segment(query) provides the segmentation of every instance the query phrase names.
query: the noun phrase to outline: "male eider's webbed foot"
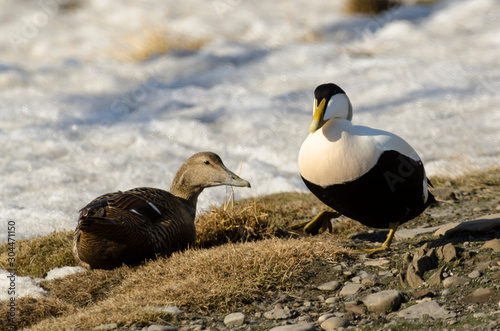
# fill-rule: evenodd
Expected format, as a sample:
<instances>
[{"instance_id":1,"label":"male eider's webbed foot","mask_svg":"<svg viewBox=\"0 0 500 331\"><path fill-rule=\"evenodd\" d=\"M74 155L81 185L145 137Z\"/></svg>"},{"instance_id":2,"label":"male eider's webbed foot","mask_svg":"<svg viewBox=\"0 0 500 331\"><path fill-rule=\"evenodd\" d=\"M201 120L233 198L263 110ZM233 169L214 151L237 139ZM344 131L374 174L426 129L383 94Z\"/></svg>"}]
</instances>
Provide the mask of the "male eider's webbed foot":
<instances>
[{"instance_id":1,"label":"male eider's webbed foot","mask_svg":"<svg viewBox=\"0 0 500 331\"><path fill-rule=\"evenodd\" d=\"M360 254L364 254L373 255L377 253L386 251L388 250L393 239L395 233L399 225L398 221L395 223L391 223L389 224L390 228L387 238L383 244L378 248L366 249L359 249L355 251L356 253Z\"/></svg>"},{"instance_id":2,"label":"male eider's webbed foot","mask_svg":"<svg viewBox=\"0 0 500 331\"><path fill-rule=\"evenodd\" d=\"M331 223L331 219L341 216L341 214L335 211L323 211L310 221L305 222L297 224L290 227L293 229L298 229L303 228L303 231L308 234L315 235L327 231L332 232L333 228Z\"/></svg>"}]
</instances>

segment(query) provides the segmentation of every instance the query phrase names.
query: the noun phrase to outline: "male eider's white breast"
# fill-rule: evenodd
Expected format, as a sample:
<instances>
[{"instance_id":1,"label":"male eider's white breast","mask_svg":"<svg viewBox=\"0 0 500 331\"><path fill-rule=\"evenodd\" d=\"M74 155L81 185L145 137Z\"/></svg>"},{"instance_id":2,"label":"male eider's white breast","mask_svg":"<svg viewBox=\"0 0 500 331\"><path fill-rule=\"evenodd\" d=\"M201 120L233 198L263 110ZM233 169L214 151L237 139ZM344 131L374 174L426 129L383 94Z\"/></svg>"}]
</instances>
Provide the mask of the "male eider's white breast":
<instances>
[{"instance_id":1,"label":"male eider's white breast","mask_svg":"<svg viewBox=\"0 0 500 331\"><path fill-rule=\"evenodd\" d=\"M387 150L395 150L416 160L421 160L412 147L401 138L391 133L362 126L353 126L350 121L343 119L335 119L327 122L323 127L307 137L299 152L299 170L303 178L313 183L324 187L347 182L357 179L363 175L376 165L381 154Z\"/></svg>"}]
</instances>

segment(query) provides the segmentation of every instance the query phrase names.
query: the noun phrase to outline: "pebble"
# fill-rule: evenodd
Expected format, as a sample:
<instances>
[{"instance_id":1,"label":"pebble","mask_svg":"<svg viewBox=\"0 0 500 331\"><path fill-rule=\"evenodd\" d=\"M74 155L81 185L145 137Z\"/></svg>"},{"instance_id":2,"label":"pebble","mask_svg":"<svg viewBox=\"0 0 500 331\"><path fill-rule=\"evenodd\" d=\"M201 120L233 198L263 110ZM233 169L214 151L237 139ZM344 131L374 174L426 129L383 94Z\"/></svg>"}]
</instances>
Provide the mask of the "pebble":
<instances>
[{"instance_id":1,"label":"pebble","mask_svg":"<svg viewBox=\"0 0 500 331\"><path fill-rule=\"evenodd\" d=\"M398 316L407 319L421 319L425 315L429 316L430 318L437 319L455 317L456 313L449 311L443 307L442 307L435 301L431 300L429 301L425 301L409 307L398 312Z\"/></svg>"},{"instance_id":2,"label":"pebble","mask_svg":"<svg viewBox=\"0 0 500 331\"><path fill-rule=\"evenodd\" d=\"M457 257L457 253L456 249L454 245L450 243L447 243L442 249L443 259L445 263L450 262L456 259Z\"/></svg>"},{"instance_id":3,"label":"pebble","mask_svg":"<svg viewBox=\"0 0 500 331\"><path fill-rule=\"evenodd\" d=\"M162 325L152 324L154 325L150 325L147 329L147 331L176 331L179 329L173 326Z\"/></svg>"},{"instance_id":4,"label":"pebble","mask_svg":"<svg viewBox=\"0 0 500 331\"><path fill-rule=\"evenodd\" d=\"M361 306L356 305L352 304L346 304L344 308L346 312L351 312L357 315L365 315L366 312L364 308Z\"/></svg>"},{"instance_id":5,"label":"pebble","mask_svg":"<svg viewBox=\"0 0 500 331\"><path fill-rule=\"evenodd\" d=\"M376 260L368 260L364 262L364 265L366 266L370 266L385 267L388 263L389 265L390 261L386 259L378 259Z\"/></svg>"},{"instance_id":6,"label":"pebble","mask_svg":"<svg viewBox=\"0 0 500 331\"><path fill-rule=\"evenodd\" d=\"M334 280L320 285L317 287L319 290L330 291L334 291L340 288L341 284L337 281Z\"/></svg>"},{"instance_id":7,"label":"pebble","mask_svg":"<svg viewBox=\"0 0 500 331\"><path fill-rule=\"evenodd\" d=\"M463 277L451 276L453 277L449 277L443 280L443 286L445 289L453 287L465 285L469 283L471 281L467 278Z\"/></svg>"},{"instance_id":8,"label":"pebble","mask_svg":"<svg viewBox=\"0 0 500 331\"><path fill-rule=\"evenodd\" d=\"M287 319L291 317L291 311L287 308L284 309L280 308L276 308L274 309L273 309L264 313L264 317L267 319L274 320L282 320Z\"/></svg>"},{"instance_id":9,"label":"pebble","mask_svg":"<svg viewBox=\"0 0 500 331\"><path fill-rule=\"evenodd\" d=\"M232 313L224 317L224 324L229 327L235 327L240 326L244 323L245 317L245 315L244 314L240 312L235 312L237 313Z\"/></svg>"},{"instance_id":10,"label":"pebble","mask_svg":"<svg viewBox=\"0 0 500 331\"><path fill-rule=\"evenodd\" d=\"M355 284L350 282L346 282L344 286L341 290L339 294L342 296L350 296L354 295L360 291L363 287L363 285L359 284Z\"/></svg>"},{"instance_id":11,"label":"pebble","mask_svg":"<svg viewBox=\"0 0 500 331\"><path fill-rule=\"evenodd\" d=\"M297 324L292 324L281 326L275 327L269 330L272 331L315 331L316 329L313 324L307 323L299 323Z\"/></svg>"},{"instance_id":12,"label":"pebble","mask_svg":"<svg viewBox=\"0 0 500 331\"><path fill-rule=\"evenodd\" d=\"M482 249L491 249L495 252L500 252L500 239L496 238L486 242L481 248Z\"/></svg>"},{"instance_id":13,"label":"pebble","mask_svg":"<svg viewBox=\"0 0 500 331\"><path fill-rule=\"evenodd\" d=\"M396 310L398 309L401 303L401 295L398 291L394 290L386 290L380 292L371 294L367 296L362 300L363 304L367 307L368 311L372 312L385 313Z\"/></svg>"},{"instance_id":14,"label":"pebble","mask_svg":"<svg viewBox=\"0 0 500 331\"><path fill-rule=\"evenodd\" d=\"M477 278L481 276L481 272L479 270L475 270L470 273L468 275L469 278L473 279Z\"/></svg>"},{"instance_id":15,"label":"pebble","mask_svg":"<svg viewBox=\"0 0 500 331\"><path fill-rule=\"evenodd\" d=\"M324 314L319 317L317 322L320 323L321 323L328 319L332 317L335 317L335 314L331 313L326 313L328 314Z\"/></svg>"},{"instance_id":16,"label":"pebble","mask_svg":"<svg viewBox=\"0 0 500 331\"><path fill-rule=\"evenodd\" d=\"M118 327L117 323L112 323L108 324L103 324L95 327L94 330L113 330L118 329Z\"/></svg>"},{"instance_id":17,"label":"pebble","mask_svg":"<svg viewBox=\"0 0 500 331\"><path fill-rule=\"evenodd\" d=\"M330 297L324 301L326 302L324 303L329 304L333 304L338 302L339 301L339 297Z\"/></svg>"},{"instance_id":18,"label":"pebble","mask_svg":"<svg viewBox=\"0 0 500 331\"><path fill-rule=\"evenodd\" d=\"M495 295L495 290L492 288L478 288L472 293L466 297L465 296L465 301L473 303L484 303L489 302L491 298Z\"/></svg>"},{"instance_id":19,"label":"pebble","mask_svg":"<svg viewBox=\"0 0 500 331\"><path fill-rule=\"evenodd\" d=\"M325 329L325 330L341 328L342 327L348 327L350 324L348 320L342 317L331 317L323 322L322 324L321 322L321 328Z\"/></svg>"},{"instance_id":20,"label":"pebble","mask_svg":"<svg viewBox=\"0 0 500 331\"><path fill-rule=\"evenodd\" d=\"M406 280L409 286L413 288L417 288L423 285L424 281L422 279L416 272L413 265L409 265L406 274Z\"/></svg>"},{"instance_id":21,"label":"pebble","mask_svg":"<svg viewBox=\"0 0 500 331\"><path fill-rule=\"evenodd\" d=\"M440 284L443 279L443 276L444 270L446 266L442 266L434 273L426 280L428 281L426 281L429 286L432 286Z\"/></svg>"}]
</instances>

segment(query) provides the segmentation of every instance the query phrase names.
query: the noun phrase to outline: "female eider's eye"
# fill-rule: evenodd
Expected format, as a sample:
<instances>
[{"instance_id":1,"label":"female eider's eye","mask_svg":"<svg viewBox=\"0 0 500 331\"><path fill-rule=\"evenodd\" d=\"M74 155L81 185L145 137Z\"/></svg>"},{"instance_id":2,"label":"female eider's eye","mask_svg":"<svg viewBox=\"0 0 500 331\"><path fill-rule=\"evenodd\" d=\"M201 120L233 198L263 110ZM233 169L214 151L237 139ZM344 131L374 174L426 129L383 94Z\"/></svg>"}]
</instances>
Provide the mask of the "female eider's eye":
<instances>
[{"instance_id":1,"label":"female eider's eye","mask_svg":"<svg viewBox=\"0 0 500 331\"><path fill-rule=\"evenodd\" d=\"M210 163L207 159L206 161L205 159L204 164L209 165Z\"/></svg>"}]
</instances>

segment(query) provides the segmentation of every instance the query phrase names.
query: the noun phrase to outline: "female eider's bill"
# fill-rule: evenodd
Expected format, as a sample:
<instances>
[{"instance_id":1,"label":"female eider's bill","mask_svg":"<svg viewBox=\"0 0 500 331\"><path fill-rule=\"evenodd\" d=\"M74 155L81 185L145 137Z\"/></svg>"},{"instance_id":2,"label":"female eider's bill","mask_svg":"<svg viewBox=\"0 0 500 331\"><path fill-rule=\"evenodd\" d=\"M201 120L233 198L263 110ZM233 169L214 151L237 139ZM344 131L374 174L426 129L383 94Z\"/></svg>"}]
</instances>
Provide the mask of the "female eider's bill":
<instances>
[{"instance_id":1,"label":"female eider's bill","mask_svg":"<svg viewBox=\"0 0 500 331\"><path fill-rule=\"evenodd\" d=\"M310 133L302 145L299 153L298 162L300 174L308 189L324 203L338 212L327 212L321 213L305 226L304 231L311 233L331 227L330 219L343 214L365 225L376 228L390 228L389 235L380 248L366 251L373 252L388 249L397 227L421 214L435 199L428 189L429 184L421 159L410 145L396 134L362 126L356 126L351 123L352 115L352 107L349 99L343 90L335 84L325 84L316 87L312 122L309 128Z\"/></svg>"},{"instance_id":2,"label":"female eider's bill","mask_svg":"<svg viewBox=\"0 0 500 331\"><path fill-rule=\"evenodd\" d=\"M80 211L78 223L74 236L74 245L73 249L76 259L82 264L92 268L109 269L125 264L134 264L149 258L154 258L159 255L167 256L176 251L182 250L194 245L196 240L195 219L197 199L204 188L223 185L246 187L250 187L250 183L242 179L226 168L218 155L210 152L202 152L191 156L181 167L176 174L170 188L170 192L154 188L137 188L122 192L109 193L96 198Z\"/></svg>"}]
</instances>

